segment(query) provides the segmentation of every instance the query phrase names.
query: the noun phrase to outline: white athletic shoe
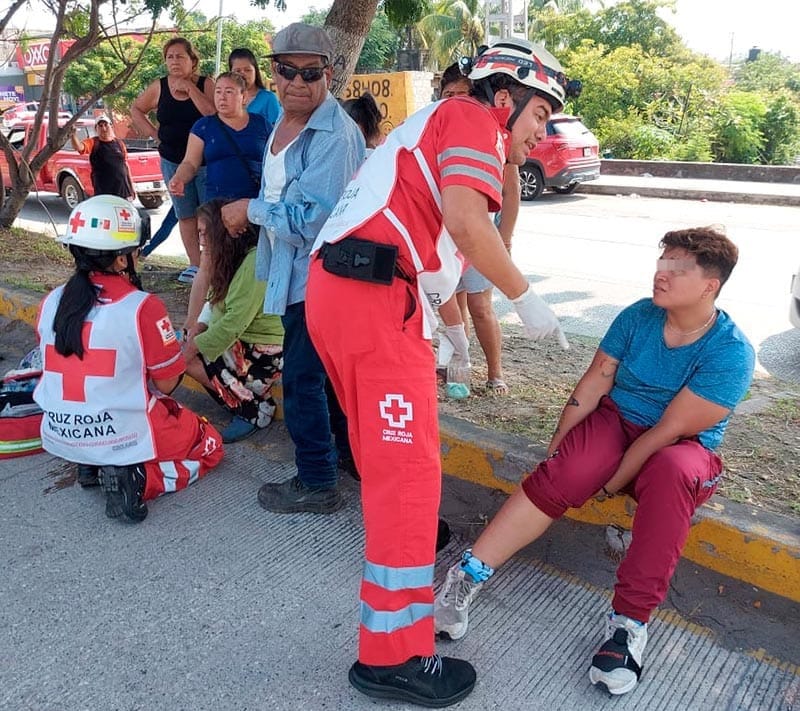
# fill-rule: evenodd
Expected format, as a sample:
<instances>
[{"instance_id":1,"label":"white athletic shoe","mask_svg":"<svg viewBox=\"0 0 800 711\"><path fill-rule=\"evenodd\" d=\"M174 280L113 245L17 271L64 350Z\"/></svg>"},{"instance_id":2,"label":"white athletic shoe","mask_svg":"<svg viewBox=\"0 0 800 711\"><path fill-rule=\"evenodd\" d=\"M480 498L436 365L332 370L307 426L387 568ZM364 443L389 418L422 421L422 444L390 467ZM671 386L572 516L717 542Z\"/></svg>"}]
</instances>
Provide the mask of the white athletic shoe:
<instances>
[{"instance_id":1,"label":"white athletic shoe","mask_svg":"<svg viewBox=\"0 0 800 711\"><path fill-rule=\"evenodd\" d=\"M470 576L465 573L459 561L451 567L448 571L445 583L435 600L434 607L434 614L435 634L454 640L462 638L467 633L468 623L469 605L484 583L474 583Z\"/></svg>"},{"instance_id":2,"label":"white athletic shoe","mask_svg":"<svg viewBox=\"0 0 800 711\"><path fill-rule=\"evenodd\" d=\"M589 675L591 683L604 685L611 694L618 695L629 692L636 686L642 671L642 659L647 640L647 624L638 622L623 615L619 615L611 612L606 619L606 640L592 659Z\"/></svg>"}]
</instances>

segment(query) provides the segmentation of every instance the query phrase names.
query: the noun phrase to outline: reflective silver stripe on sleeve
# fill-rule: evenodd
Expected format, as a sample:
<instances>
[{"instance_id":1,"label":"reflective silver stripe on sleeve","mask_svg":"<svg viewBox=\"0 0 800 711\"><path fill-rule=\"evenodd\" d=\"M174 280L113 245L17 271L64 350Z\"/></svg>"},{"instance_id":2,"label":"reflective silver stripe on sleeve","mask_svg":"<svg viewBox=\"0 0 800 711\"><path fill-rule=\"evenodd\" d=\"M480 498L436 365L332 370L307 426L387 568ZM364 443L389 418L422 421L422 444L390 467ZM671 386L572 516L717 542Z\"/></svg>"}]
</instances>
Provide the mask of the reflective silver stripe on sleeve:
<instances>
[{"instance_id":1,"label":"reflective silver stripe on sleeve","mask_svg":"<svg viewBox=\"0 0 800 711\"><path fill-rule=\"evenodd\" d=\"M413 603L399 610L388 612L375 610L366 603L361 601L361 623L372 633L390 633L400 629L409 627L424 619L433 615L433 604L427 603Z\"/></svg>"},{"instance_id":2,"label":"reflective silver stripe on sleeve","mask_svg":"<svg viewBox=\"0 0 800 711\"><path fill-rule=\"evenodd\" d=\"M484 163L494 169L499 173L503 173L503 165L495 153L487 153L464 147L453 147L442 151L437 157L437 161L440 166L443 162L452 158L465 158Z\"/></svg>"},{"instance_id":3,"label":"reflective silver stripe on sleeve","mask_svg":"<svg viewBox=\"0 0 800 711\"><path fill-rule=\"evenodd\" d=\"M441 177L444 178L454 175L462 175L468 177L474 178L486 184L492 188L498 193L502 193L502 183L496 176L488 172L478 168L461 164L456 164L445 167L441 172Z\"/></svg>"},{"instance_id":4,"label":"reflective silver stripe on sleeve","mask_svg":"<svg viewBox=\"0 0 800 711\"><path fill-rule=\"evenodd\" d=\"M366 562L363 573L363 579L390 591L396 591L431 586L433 581L434 565L411 567L392 567Z\"/></svg>"}]
</instances>

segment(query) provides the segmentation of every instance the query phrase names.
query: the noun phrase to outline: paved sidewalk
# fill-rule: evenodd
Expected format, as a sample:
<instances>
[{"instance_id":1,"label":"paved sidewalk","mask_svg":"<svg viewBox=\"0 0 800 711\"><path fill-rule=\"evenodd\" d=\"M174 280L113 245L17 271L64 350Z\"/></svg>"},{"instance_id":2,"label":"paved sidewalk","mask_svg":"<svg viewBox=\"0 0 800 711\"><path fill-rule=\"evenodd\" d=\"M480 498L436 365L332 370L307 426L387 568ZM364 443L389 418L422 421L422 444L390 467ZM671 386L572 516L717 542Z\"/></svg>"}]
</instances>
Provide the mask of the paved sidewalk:
<instances>
[{"instance_id":1,"label":"paved sidewalk","mask_svg":"<svg viewBox=\"0 0 800 711\"><path fill-rule=\"evenodd\" d=\"M0 708L12 711L208 710L279 709L313 711L328 709L413 708L371 701L347 684L347 671L356 654L357 599L363 542L357 484L344 478L345 508L333 516L267 514L257 505L255 493L262 482L282 480L291 474L290 454L281 422L269 431L229 448L221 467L187 490L152 502L147 520L136 526L104 518L102 493L79 488L72 467L46 455L0 462L0 564L0 624L4 632L0 655ZM534 557L522 555L506 566L475 603L471 633L460 643L440 643L438 652L471 659L480 673L475 692L457 707L464 710L509 709L615 709L778 711L800 708L800 673L796 665L780 659L758 638L741 650L674 611L664 610L652 624L643 679L636 691L616 699L589 685L588 662L601 640L601 617L609 604L610 573L605 572L601 589ZM439 557L438 583L464 543L458 537ZM469 496L475 515L485 506ZM686 569L678 577L690 580L698 571ZM445 499L459 498L447 488Z\"/></svg>"},{"instance_id":2,"label":"paved sidewalk","mask_svg":"<svg viewBox=\"0 0 800 711\"><path fill-rule=\"evenodd\" d=\"M800 184L712 180L698 179L614 175L602 174L598 180L582 183L577 190L579 192L610 195L622 194L626 195L635 194L646 197L706 200L760 204L800 206Z\"/></svg>"}]
</instances>

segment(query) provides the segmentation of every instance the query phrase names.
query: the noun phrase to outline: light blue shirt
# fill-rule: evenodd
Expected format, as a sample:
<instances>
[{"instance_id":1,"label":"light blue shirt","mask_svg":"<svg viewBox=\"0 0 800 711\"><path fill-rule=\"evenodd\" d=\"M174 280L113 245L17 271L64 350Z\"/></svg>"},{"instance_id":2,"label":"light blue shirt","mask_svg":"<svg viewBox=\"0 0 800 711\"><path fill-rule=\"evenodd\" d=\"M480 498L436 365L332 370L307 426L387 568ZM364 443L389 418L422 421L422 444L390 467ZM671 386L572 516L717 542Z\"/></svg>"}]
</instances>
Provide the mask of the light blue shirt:
<instances>
[{"instance_id":1,"label":"light blue shirt","mask_svg":"<svg viewBox=\"0 0 800 711\"><path fill-rule=\"evenodd\" d=\"M717 319L709 331L692 344L670 348L663 339L666 312L648 298L639 301L623 310L614 321L599 346L600 350L620 362L610 396L625 419L635 424L650 427L658 422L669 404L684 386L696 395L732 411L748 390L753 374L755 361L754 349L745 336L725 312L719 309ZM698 438L707 449L715 450L721 442L729 417L725 417L721 422L699 433Z\"/></svg>"},{"instance_id":2,"label":"light blue shirt","mask_svg":"<svg viewBox=\"0 0 800 711\"><path fill-rule=\"evenodd\" d=\"M282 112L280 104L275 94L269 90L261 88L247 106L248 113L262 115L270 126L274 126L277 122Z\"/></svg>"},{"instance_id":3,"label":"light blue shirt","mask_svg":"<svg viewBox=\"0 0 800 711\"><path fill-rule=\"evenodd\" d=\"M365 141L356 123L346 114L332 94L328 93L326 99L313 113L295 141L286 148L285 159L286 182L279 202L264 201L266 170L263 176L259 198L250 200L248 208L248 220L261 226L257 257L256 273L258 278L268 282L264 308L265 313L284 315L287 306L304 301L308 274L310 250L317 236L350 180L365 158Z\"/></svg>"}]
</instances>

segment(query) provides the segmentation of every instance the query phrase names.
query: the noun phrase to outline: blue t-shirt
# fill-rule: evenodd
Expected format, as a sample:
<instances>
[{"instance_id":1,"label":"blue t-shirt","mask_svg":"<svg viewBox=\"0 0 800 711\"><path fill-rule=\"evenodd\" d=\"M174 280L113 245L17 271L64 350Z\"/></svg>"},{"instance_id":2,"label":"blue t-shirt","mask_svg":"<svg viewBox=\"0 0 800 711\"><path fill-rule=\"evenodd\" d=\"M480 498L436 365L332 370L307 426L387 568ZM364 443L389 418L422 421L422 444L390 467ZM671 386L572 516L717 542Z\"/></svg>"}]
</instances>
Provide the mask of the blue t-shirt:
<instances>
[{"instance_id":1,"label":"blue t-shirt","mask_svg":"<svg viewBox=\"0 0 800 711\"><path fill-rule=\"evenodd\" d=\"M639 425L651 427L659 421L667 407L681 389L687 387L696 395L732 411L747 391L754 371L755 355L752 345L727 314L720 309L715 323L707 333L692 344L671 348L665 344L663 336L666 312L648 298L639 301L624 309L613 322L599 346L601 350L620 362L610 395L625 419ZM729 417L725 417L722 421L698 434L699 441L708 449L715 450L721 442Z\"/></svg>"},{"instance_id":2,"label":"blue t-shirt","mask_svg":"<svg viewBox=\"0 0 800 711\"><path fill-rule=\"evenodd\" d=\"M242 129L238 131L222 123L216 115L203 117L193 125L191 132L200 138L204 144L203 154L207 168L206 201L215 198L233 199L257 197L259 192L265 150L272 127L259 114L248 114L249 118L248 124ZM239 149L238 153L233 146L234 141Z\"/></svg>"},{"instance_id":3,"label":"blue t-shirt","mask_svg":"<svg viewBox=\"0 0 800 711\"><path fill-rule=\"evenodd\" d=\"M248 113L261 115L271 126L275 125L282 112L280 104L275 94L267 89L260 89L256 95L247 106Z\"/></svg>"}]
</instances>

